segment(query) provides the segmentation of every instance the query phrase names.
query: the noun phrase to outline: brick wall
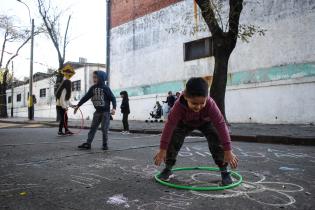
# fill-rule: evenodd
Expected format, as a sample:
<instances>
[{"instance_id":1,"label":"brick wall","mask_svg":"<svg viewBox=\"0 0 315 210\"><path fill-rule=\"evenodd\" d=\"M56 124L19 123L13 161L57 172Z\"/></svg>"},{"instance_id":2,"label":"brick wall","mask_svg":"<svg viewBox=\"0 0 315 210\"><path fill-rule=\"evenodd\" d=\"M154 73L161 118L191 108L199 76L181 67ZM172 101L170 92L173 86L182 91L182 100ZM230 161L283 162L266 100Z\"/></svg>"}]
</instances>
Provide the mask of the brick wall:
<instances>
[{"instance_id":1,"label":"brick wall","mask_svg":"<svg viewBox=\"0 0 315 210\"><path fill-rule=\"evenodd\" d=\"M170 5L178 2L182 0L112 0L112 4L111 9L112 7L111 16L112 14L111 23L112 28L120 25L124 23L128 22L137 18L161 9Z\"/></svg>"}]
</instances>

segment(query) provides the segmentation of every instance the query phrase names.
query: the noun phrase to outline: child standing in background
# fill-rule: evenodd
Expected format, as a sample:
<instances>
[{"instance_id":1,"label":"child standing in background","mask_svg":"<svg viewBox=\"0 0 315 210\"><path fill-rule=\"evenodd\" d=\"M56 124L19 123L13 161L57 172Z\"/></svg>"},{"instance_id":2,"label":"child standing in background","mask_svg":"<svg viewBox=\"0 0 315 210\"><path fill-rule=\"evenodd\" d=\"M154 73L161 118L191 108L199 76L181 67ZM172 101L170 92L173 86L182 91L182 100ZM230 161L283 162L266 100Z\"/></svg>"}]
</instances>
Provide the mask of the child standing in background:
<instances>
[{"instance_id":1,"label":"child standing in background","mask_svg":"<svg viewBox=\"0 0 315 210\"><path fill-rule=\"evenodd\" d=\"M123 115L122 121L124 130L122 133L125 134L129 134L129 129L128 116L130 113L129 100L128 96L128 92L126 91L122 91L121 90L120 95L122 99L122 102L120 108L121 108L121 112Z\"/></svg>"},{"instance_id":2,"label":"child standing in background","mask_svg":"<svg viewBox=\"0 0 315 210\"><path fill-rule=\"evenodd\" d=\"M103 145L102 150L108 150L108 133L110 121L110 114L114 115L116 110L116 99L111 90L105 83L107 76L106 72L100 71L93 71L93 80L94 84L89 90L84 97L83 97L75 108L75 113L77 112L78 108L90 99L91 99L96 110L94 113L92 122L91 126L86 143L84 143L78 146L79 149L91 149L91 144L94 138L96 131L101 123L101 127L103 136ZM113 108L110 112L110 102L113 106Z\"/></svg>"},{"instance_id":3,"label":"child standing in background","mask_svg":"<svg viewBox=\"0 0 315 210\"><path fill-rule=\"evenodd\" d=\"M60 117L59 126L58 136L73 135L73 134L68 128L68 118L67 113L66 113L68 108L71 104L70 105L71 89L71 81L67 78L65 78L62 82L57 90L56 95L57 100L56 102L56 106L59 117ZM65 128L65 133L62 132L63 128Z\"/></svg>"},{"instance_id":4,"label":"child standing in background","mask_svg":"<svg viewBox=\"0 0 315 210\"><path fill-rule=\"evenodd\" d=\"M161 136L160 149L154 158L156 165L160 165L163 161L167 165L160 175L160 180L168 181L172 176L172 168L176 162L176 158L180 149L184 142L185 137L191 132L196 129L201 131L205 136L207 140L209 149L216 164L220 168L223 185L228 185L233 182L227 167L229 163L232 168L237 168L238 158L232 153L231 141L227 126L223 116L212 98L208 96L208 83L202 78L191 78L188 81L184 92L175 103L175 104L171 110Z\"/></svg>"}]
</instances>

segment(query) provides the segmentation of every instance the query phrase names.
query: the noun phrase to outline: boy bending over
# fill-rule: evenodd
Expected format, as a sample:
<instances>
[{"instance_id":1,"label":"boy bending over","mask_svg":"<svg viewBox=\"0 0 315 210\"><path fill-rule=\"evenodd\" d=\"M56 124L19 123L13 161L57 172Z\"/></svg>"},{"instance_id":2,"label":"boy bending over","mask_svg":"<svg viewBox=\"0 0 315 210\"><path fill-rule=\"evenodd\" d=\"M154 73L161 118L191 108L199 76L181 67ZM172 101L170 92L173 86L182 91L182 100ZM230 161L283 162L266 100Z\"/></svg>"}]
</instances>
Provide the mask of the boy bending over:
<instances>
[{"instance_id":1,"label":"boy bending over","mask_svg":"<svg viewBox=\"0 0 315 210\"><path fill-rule=\"evenodd\" d=\"M172 176L172 168L175 164L177 156L186 136L195 129L200 130L205 136L208 143L209 149L216 164L220 168L222 180L222 185L229 185L233 183L230 173L227 169L228 163L233 168L237 168L238 161L237 157L232 152L230 136L224 118L213 99L208 96L208 83L202 78L191 78L187 83L184 93L179 98L171 110L161 136L160 149L154 158L156 165L160 165L163 161L167 165L160 175L160 180L168 181Z\"/></svg>"}]
</instances>

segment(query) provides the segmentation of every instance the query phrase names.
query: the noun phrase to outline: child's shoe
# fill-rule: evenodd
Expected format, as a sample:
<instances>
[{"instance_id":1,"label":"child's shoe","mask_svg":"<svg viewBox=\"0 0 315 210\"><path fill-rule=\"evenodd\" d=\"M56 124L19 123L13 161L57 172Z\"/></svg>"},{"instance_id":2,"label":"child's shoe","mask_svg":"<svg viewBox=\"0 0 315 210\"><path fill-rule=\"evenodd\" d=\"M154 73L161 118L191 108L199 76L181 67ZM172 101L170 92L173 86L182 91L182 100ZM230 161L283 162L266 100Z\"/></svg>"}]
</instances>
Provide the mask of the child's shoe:
<instances>
[{"instance_id":1,"label":"child's shoe","mask_svg":"<svg viewBox=\"0 0 315 210\"><path fill-rule=\"evenodd\" d=\"M233 182L232 178L229 171L221 171L222 183L223 186L231 185Z\"/></svg>"},{"instance_id":2,"label":"child's shoe","mask_svg":"<svg viewBox=\"0 0 315 210\"><path fill-rule=\"evenodd\" d=\"M108 146L109 145L103 145L102 150L107 151L109 149Z\"/></svg>"},{"instance_id":3,"label":"child's shoe","mask_svg":"<svg viewBox=\"0 0 315 210\"><path fill-rule=\"evenodd\" d=\"M172 171L170 169L166 168L159 174L158 178L163 181L169 181L172 177L173 179L174 175Z\"/></svg>"},{"instance_id":4,"label":"child's shoe","mask_svg":"<svg viewBox=\"0 0 315 210\"><path fill-rule=\"evenodd\" d=\"M65 132L65 135L74 135L74 133L68 130L68 131Z\"/></svg>"},{"instance_id":5,"label":"child's shoe","mask_svg":"<svg viewBox=\"0 0 315 210\"><path fill-rule=\"evenodd\" d=\"M78 146L79 149L87 149L87 150L91 149L91 145L87 143L84 143Z\"/></svg>"},{"instance_id":6,"label":"child's shoe","mask_svg":"<svg viewBox=\"0 0 315 210\"><path fill-rule=\"evenodd\" d=\"M66 134L62 132L58 132L58 136L65 136Z\"/></svg>"}]
</instances>

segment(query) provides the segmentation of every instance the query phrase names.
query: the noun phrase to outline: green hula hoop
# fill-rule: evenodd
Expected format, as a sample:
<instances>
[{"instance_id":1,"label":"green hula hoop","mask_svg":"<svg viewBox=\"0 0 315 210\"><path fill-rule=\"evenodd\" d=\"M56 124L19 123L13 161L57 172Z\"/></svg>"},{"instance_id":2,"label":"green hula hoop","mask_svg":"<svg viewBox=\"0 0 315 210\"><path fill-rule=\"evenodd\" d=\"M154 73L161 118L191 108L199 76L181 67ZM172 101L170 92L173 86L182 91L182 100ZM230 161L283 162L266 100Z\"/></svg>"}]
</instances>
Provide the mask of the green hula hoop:
<instances>
[{"instance_id":1,"label":"green hula hoop","mask_svg":"<svg viewBox=\"0 0 315 210\"><path fill-rule=\"evenodd\" d=\"M234 171L231 171L231 176L237 179L237 182L232 183L231 185L223 186L215 186L199 187L183 185L179 185L167 182L160 179L157 177L161 174L159 173L154 176L156 181L161 184L172 188L189 190L198 191L217 191L221 190L230 189L238 186L242 183L243 179L241 175L238 173ZM175 171L188 171L193 170L212 171L220 171L220 169L219 168L211 167L186 167L182 168L176 168L172 169L173 173Z\"/></svg>"}]
</instances>

